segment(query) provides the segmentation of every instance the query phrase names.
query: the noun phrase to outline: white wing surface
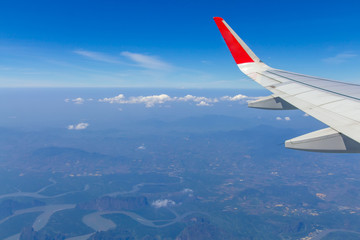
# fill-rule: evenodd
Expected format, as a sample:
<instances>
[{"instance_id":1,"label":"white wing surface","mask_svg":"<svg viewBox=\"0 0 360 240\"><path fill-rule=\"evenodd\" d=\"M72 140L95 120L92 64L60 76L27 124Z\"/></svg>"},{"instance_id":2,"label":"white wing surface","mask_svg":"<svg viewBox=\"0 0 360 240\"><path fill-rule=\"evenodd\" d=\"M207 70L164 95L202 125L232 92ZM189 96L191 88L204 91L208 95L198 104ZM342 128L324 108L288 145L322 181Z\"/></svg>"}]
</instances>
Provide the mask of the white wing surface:
<instances>
[{"instance_id":1,"label":"white wing surface","mask_svg":"<svg viewBox=\"0 0 360 240\"><path fill-rule=\"evenodd\" d=\"M249 107L268 109L286 110L289 109L299 109L328 125L328 128L317 131L286 141L285 146L289 148L308 151L329 152L360 152L360 85L346 83L284 71L272 68L263 63L249 48L230 27L222 18L216 17L214 19L236 63L241 71L255 81L273 93L273 95L249 103Z\"/></svg>"}]
</instances>

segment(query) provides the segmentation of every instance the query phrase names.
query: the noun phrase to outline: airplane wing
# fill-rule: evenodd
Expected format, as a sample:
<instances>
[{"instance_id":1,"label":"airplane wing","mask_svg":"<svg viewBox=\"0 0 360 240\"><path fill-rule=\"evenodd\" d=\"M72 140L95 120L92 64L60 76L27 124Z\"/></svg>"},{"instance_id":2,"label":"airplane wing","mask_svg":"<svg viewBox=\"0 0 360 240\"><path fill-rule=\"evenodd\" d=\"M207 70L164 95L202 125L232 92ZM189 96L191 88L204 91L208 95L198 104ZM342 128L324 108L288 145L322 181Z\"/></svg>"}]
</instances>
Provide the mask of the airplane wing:
<instances>
[{"instance_id":1,"label":"airplane wing","mask_svg":"<svg viewBox=\"0 0 360 240\"><path fill-rule=\"evenodd\" d=\"M321 152L356 153L360 152L360 85L340 82L294 73L272 68L261 61L221 17L215 17L214 19L236 63L241 71L274 94L270 96L247 103L249 107L265 109L274 109L278 110L299 109L329 126L328 128L323 129L300 136L286 141L284 147L301 150Z\"/></svg>"}]
</instances>

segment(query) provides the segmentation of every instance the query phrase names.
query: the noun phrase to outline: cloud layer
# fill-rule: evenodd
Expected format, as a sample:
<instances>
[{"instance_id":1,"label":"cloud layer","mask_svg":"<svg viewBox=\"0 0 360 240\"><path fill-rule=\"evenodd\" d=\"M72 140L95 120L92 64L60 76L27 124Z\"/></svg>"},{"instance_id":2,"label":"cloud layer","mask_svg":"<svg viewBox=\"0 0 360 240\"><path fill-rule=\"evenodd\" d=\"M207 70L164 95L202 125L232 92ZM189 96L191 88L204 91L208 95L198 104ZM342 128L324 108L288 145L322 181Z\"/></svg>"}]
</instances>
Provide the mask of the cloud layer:
<instances>
[{"instance_id":1,"label":"cloud layer","mask_svg":"<svg viewBox=\"0 0 360 240\"><path fill-rule=\"evenodd\" d=\"M133 96L126 98L124 94L120 94L116 96L108 98L99 99L99 102L104 102L114 104L114 103L121 104L145 104L146 107L155 107L153 106L171 102L189 102L196 103L197 106L211 106L215 103L222 102L245 102L246 100L255 99L254 97L250 97L240 94L233 96L223 96L219 98L211 98L200 96L187 95L183 97L171 97L166 94L155 95L145 96Z\"/></svg>"}]
</instances>

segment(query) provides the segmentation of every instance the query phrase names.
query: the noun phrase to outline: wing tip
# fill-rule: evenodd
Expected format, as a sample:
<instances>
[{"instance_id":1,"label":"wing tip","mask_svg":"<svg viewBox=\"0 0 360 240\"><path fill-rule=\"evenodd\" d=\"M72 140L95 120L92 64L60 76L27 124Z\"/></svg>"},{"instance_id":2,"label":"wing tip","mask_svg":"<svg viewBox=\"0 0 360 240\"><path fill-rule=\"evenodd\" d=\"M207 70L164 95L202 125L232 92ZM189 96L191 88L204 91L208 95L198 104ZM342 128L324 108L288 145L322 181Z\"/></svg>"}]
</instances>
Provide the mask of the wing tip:
<instances>
[{"instance_id":1,"label":"wing tip","mask_svg":"<svg viewBox=\"0 0 360 240\"><path fill-rule=\"evenodd\" d=\"M214 17L212 18L216 21L215 22L219 21L223 21L224 19L220 17Z\"/></svg>"},{"instance_id":2,"label":"wing tip","mask_svg":"<svg viewBox=\"0 0 360 240\"><path fill-rule=\"evenodd\" d=\"M214 20L230 51L237 65L238 64L247 63L251 62L255 62L254 57L253 59L250 55L251 51L247 46L226 23L221 17L213 17ZM254 54L255 58L257 58Z\"/></svg>"}]
</instances>

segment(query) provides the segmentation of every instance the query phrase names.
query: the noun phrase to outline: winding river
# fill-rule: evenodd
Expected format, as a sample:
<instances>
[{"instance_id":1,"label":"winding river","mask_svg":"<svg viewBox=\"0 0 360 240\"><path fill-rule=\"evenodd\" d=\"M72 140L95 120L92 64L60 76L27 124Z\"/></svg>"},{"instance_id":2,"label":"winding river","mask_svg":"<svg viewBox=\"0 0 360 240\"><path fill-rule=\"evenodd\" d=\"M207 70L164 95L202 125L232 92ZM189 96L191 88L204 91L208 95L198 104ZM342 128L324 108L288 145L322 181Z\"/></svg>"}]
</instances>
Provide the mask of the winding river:
<instances>
[{"instance_id":1,"label":"winding river","mask_svg":"<svg viewBox=\"0 0 360 240\"><path fill-rule=\"evenodd\" d=\"M173 212L175 217L171 219L159 220L149 220L135 213L127 211L98 211L85 215L82 219L83 223L94 230L94 232L88 234L70 238L67 240L83 240L87 239L97 231L106 231L115 228L116 224L111 220L104 217L102 215L117 214L123 214L143 225L156 228L162 228L177 223L187 216L197 212L188 212L179 216L174 210L168 209ZM49 205L17 210L12 215L0 220L0 225L10 219L20 215L28 213L39 212L40 214L32 224L33 230L38 231L45 227L53 214L59 211L76 208L76 204L55 204L53 205ZM13 193L0 195L0 199L22 197L29 197L37 199L44 199L61 197L69 194L76 193L81 191L72 191L52 196L43 195L42 192L43 192L50 187L55 185L56 181L50 179L48 180L52 183L35 192L23 192L21 191ZM150 185L167 185L163 183L140 183L133 186L130 191L115 192L104 195L114 197L121 195L129 194L138 192L143 186ZM21 237L19 233L4 239L7 240L17 240ZM86 185L82 191L87 191L90 185ZM166 222L163 224L155 224L158 222Z\"/></svg>"}]
</instances>

